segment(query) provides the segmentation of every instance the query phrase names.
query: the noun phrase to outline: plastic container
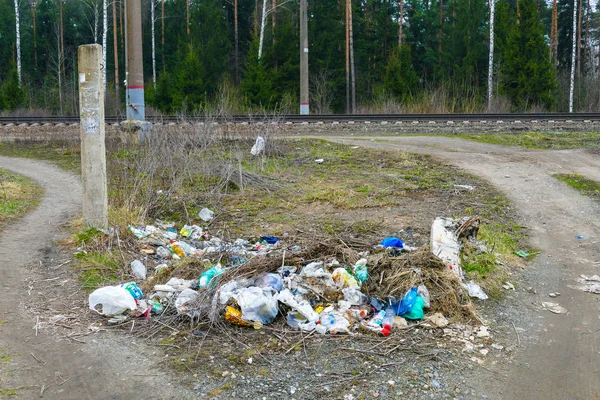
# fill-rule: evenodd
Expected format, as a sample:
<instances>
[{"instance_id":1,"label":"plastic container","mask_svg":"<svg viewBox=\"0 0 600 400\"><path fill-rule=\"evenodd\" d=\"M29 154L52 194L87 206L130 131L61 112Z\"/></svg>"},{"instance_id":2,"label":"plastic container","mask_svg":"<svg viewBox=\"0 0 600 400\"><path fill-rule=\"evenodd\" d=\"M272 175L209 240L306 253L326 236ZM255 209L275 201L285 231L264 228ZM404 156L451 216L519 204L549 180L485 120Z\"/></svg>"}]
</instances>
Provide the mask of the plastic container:
<instances>
[{"instance_id":1,"label":"plastic container","mask_svg":"<svg viewBox=\"0 0 600 400\"><path fill-rule=\"evenodd\" d=\"M138 260L134 260L130 265L134 276L139 279L143 279L142 280L146 279L147 273L146 267L145 266L142 262Z\"/></svg>"},{"instance_id":2,"label":"plastic container","mask_svg":"<svg viewBox=\"0 0 600 400\"><path fill-rule=\"evenodd\" d=\"M348 301L352 305L358 306L369 303L369 297L361 292L355 288L346 288L342 290L344 296L344 300Z\"/></svg>"},{"instance_id":3,"label":"plastic container","mask_svg":"<svg viewBox=\"0 0 600 400\"><path fill-rule=\"evenodd\" d=\"M132 297L136 300L142 299L143 297L143 292L135 282L128 282L130 283L126 283L119 285L122 287L130 293Z\"/></svg>"},{"instance_id":4,"label":"plastic container","mask_svg":"<svg viewBox=\"0 0 600 400\"><path fill-rule=\"evenodd\" d=\"M386 337L390 335L394 322L394 318L395 316L392 307L390 307L385 311L385 315L382 323L383 327L382 331L380 332Z\"/></svg>"}]
</instances>

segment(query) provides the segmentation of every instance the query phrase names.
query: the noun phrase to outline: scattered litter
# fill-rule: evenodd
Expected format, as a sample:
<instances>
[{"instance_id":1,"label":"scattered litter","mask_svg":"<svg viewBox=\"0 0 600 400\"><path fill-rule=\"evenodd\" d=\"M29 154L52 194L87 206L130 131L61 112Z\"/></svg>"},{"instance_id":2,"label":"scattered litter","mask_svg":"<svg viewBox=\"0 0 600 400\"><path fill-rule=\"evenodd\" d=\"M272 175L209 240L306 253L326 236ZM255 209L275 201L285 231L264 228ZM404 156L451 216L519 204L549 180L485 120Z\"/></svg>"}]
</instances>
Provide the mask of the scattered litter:
<instances>
[{"instance_id":1,"label":"scattered litter","mask_svg":"<svg viewBox=\"0 0 600 400\"><path fill-rule=\"evenodd\" d=\"M251 149L251 153L253 156L257 156L264 152L265 146L265 141L263 137L259 136L258 136L255 143Z\"/></svg>"},{"instance_id":2,"label":"scattered litter","mask_svg":"<svg viewBox=\"0 0 600 400\"><path fill-rule=\"evenodd\" d=\"M477 333L477 337L482 338L490 337L490 334L487 327L485 326L481 326L478 331Z\"/></svg>"},{"instance_id":3,"label":"scattered litter","mask_svg":"<svg viewBox=\"0 0 600 400\"><path fill-rule=\"evenodd\" d=\"M506 283L502 285L503 288L507 290L515 290L515 288L514 286L511 282L507 281L508 282L504 282Z\"/></svg>"},{"instance_id":4,"label":"scattered litter","mask_svg":"<svg viewBox=\"0 0 600 400\"><path fill-rule=\"evenodd\" d=\"M560 293L556 292L551 292L553 293L549 293L549 297L554 298L560 296Z\"/></svg>"},{"instance_id":5,"label":"scattered litter","mask_svg":"<svg viewBox=\"0 0 600 400\"><path fill-rule=\"evenodd\" d=\"M522 250L518 250L513 253L522 258L526 258L530 256L530 253L528 251Z\"/></svg>"},{"instance_id":6,"label":"scattered litter","mask_svg":"<svg viewBox=\"0 0 600 400\"><path fill-rule=\"evenodd\" d=\"M436 313L432 315L431 315L426 318L430 322L437 327L441 328L446 327L449 323L449 321L440 313Z\"/></svg>"},{"instance_id":7,"label":"scattered litter","mask_svg":"<svg viewBox=\"0 0 600 400\"><path fill-rule=\"evenodd\" d=\"M144 287L148 292L146 297L134 282L123 283L122 287L103 288L116 295L115 300L98 297L98 291L90 294L90 308L112 318L113 322L144 316L145 318L181 315L213 323L227 323L243 327L260 329L280 316L290 327L307 332L352 335L359 331L389 336L395 329L404 328L426 318L429 327L447 328L450 321L478 321L466 291L474 282L463 286L459 263L462 240L471 240L476 236L479 220L473 217L460 220L443 219L442 234L455 239L451 246L457 261L453 268L448 268L449 263L426 249L411 249L398 237L386 237L379 245L362 252L331 242L302 246L286 243L287 235L280 237L264 235L253 241L241 239L226 241L210 234L204 226L186 225L177 230L174 224L157 221L155 226L129 226L147 255L143 263L138 259L130 266L138 279L148 278ZM214 212L204 207L197 216L207 223L214 218ZM162 281L162 272L167 269L170 276ZM186 262L174 262L185 257Z\"/></svg>"},{"instance_id":8,"label":"scattered litter","mask_svg":"<svg viewBox=\"0 0 600 400\"><path fill-rule=\"evenodd\" d=\"M504 349L504 346L501 345L496 343L492 343L491 346L493 349L498 350L500 351Z\"/></svg>"},{"instance_id":9,"label":"scattered litter","mask_svg":"<svg viewBox=\"0 0 600 400\"><path fill-rule=\"evenodd\" d=\"M324 161L324 159L317 159L316 158L315 163L320 164L322 164Z\"/></svg>"},{"instance_id":10,"label":"scattered litter","mask_svg":"<svg viewBox=\"0 0 600 400\"><path fill-rule=\"evenodd\" d=\"M471 297L477 298L481 300L485 300L488 299L488 296L482 289L478 284L473 281L469 281L468 283L464 284L463 285L468 292Z\"/></svg>"},{"instance_id":11,"label":"scattered litter","mask_svg":"<svg viewBox=\"0 0 600 400\"><path fill-rule=\"evenodd\" d=\"M542 302L542 307L546 310L556 314L562 314L567 313L567 310L561 306L557 303L547 302Z\"/></svg>"},{"instance_id":12,"label":"scattered litter","mask_svg":"<svg viewBox=\"0 0 600 400\"><path fill-rule=\"evenodd\" d=\"M589 276L583 275L579 275L581 276L577 280L581 285L572 288L587 292L595 294L600 294L600 276L598 275Z\"/></svg>"},{"instance_id":13,"label":"scattered litter","mask_svg":"<svg viewBox=\"0 0 600 400\"><path fill-rule=\"evenodd\" d=\"M456 184L454 184L454 187L457 188L462 189L466 189L470 191L474 190L476 188L470 185Z\"/></svg>"},{"instance_id":14,"label":"scattered litter","mask_svg":"<svg viewBox=\"0 0 600 400\"><path fill-rule=\"evenodd\" d=\"M446 262L448 266L459 278L462 274L460 266L460 258L459 254L460 250L460 245L454 231L450 230L449 228L455 226L455 220L448 218L443 218L439 217L434 220L431 230L431 252Z\"/></svg>"},{"instance_id":15,"label":"scattered litter","mask_svg":"<svg viewBox=\"0 0 600 400\"><path fill-rule=\"evenodd\" d=\"M211 210L207 208L203 208L198 214L198 217L202 219L203 221L207 222L211 221L214 217L214 211Z\"/></svg>"},{"instance_id":16,"label":"scattered litter","mask_svg":"<svg viewBox=\"0 0 600 400\"><path fill-rule=\"evenodd\" d=\"M487 356L487 355L489 352L489 350L485 349L480 349L479 351L483 356Z\"/></svg>"}]
</instances>

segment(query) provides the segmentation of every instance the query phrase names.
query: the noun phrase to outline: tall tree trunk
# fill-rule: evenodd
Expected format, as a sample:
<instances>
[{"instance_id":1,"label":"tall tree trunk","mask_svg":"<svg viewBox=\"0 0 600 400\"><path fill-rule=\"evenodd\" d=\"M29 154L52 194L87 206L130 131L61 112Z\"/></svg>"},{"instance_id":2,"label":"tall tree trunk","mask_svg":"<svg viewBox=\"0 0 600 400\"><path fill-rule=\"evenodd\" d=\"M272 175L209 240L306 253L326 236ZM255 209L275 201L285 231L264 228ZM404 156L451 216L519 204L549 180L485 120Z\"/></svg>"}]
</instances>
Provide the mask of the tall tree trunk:
<instances>
[{"instance_id":1,"label":"tall tree trunk","mask_svg":"<svg viewBox=\"0 0 600 400\"><path fill-rule=\"evenodd\" d=\"M349 41L350 53L351 83L352 105L352 113L356 113L356 100L355 75L354 60L353 37L353 27L352 8L352 4L351 0L350 0L349 9L349 20L348 24L349 28Z\"/></svg>"},{"instance_id":2,"label":"tall tree trunk","mask_svg":"<svg viewBox=\"0 0 600 400\"><path fill-rule=\"evenodd\" d=\"M260 26L259 19L259 0L255 0L254 22L254 37L258 36L259 30L259 24Z\"/></svg>"},{"instance_id":3,"label":"tall tree trunk","mask_svg":"<svg viewBox=\"0 0 600 400\"><path fill-rule=\"evenodd\" d=\"M119 8L120 28L120 32L122 44L123 47L124 45L124 38L123 29L124 25L123 18L123 0L120 0L119 3ZM113 0L115 1L117 0Z\"/></svg>"},{"instance_id":4,"label":"tall tree trunk","mask_svg":"<svg viewBox=\"0 0 600 400\"><path fill-rule=\"evenodd\" d=\"M494 67L493 69L494 61L494 35L495 37L494 29L495 7L495 0L489 0L490 14L490 19L489 23L490 27L489 52L488 79L488 111L490 111L492 106L493 96L493 79Z\"/></svg>"},{"instance_id":5,"label":"tall tree trunk","mask_svg":"<svg viewBox=\"0 0 600 400\"><path fill-rule=\"evenodd\" d=\"M240 77L239 52L239 45L238 10L238 0L234 0L234 31L235 39L234 37L235 47L235 82L238 86L240 82Z\"/></svg>"},{"instance_id":6,"label":"tall tree trunk","mask_svg":"<svg viewBox=\"0 0 600 400\"><path fill-rule=\"evenodd\" d=\"M399 47L401 47L403 43L403 29L404 9L404 0L399 0L399 15L398 22L399 28L398 43Z\"/></svg>"},{"instance_id":7,"label":"tall tree trunk","mask_svg":"<svg viewBox=\"0 0 600 400\"><path fill-rule=\"evenodd\" d=\"M163 73L166 72L165 55L165 0L162 0L162 15L161 19L162 25L162 36L161 41L162 57Z\"/></svg>"},{"instance_id":8,"label":"tall tree trunk","mask_svg":"<svg viewBox=\"0 0 600 400\"><path fill-rule=\"evenodd\" d=\"M259 47L258 54L258 58L259 62L262 56L263 43L264 39L264 34L266 23L266 14L267 0L263 0L262 8L262 12L260 30Z\"/></svg>"},{"instance_id":9,"label":"tall tree trunk","mask_svg":"<svg viewBox=\"0 0 600 400\"><path fill-rule=\"evenodd\" d=\"M18 84L21 88L22 80L21 57L21 52L20 29L20 23L19 4L19 0L14 0L15 19L16 27L16 48L17 64Z\"/></svg>"},{"instance_id":10,"label":"tall tree trunk","mask_svg":"<svg viewBox=\"0 0 600 400\"><path fill-rule=\"evenodd\" d=\"M156 59L155 36L155 0L150 0L151 14L151 39L152 61L153 83L154 88L156 88Z\"/></svg>"},{"instance_id":11,"label":"tall tree trunk","mask_svg":"<svg viewBox=\"0 0 600 400\"><path fill-rule=\"evenodd\" d=\"M36 0L32 1L32 8L33 30L34 52L35 67L38 68L38 64L37 43L37 33L36 12L36 5L37 7Z\"/></svg>"},{"instance_id":12,"label":"tall tree trunk","mask_svg":"<svg viewBox=\"0 0 600 400\"><path fill-rule=\"evenodd\" d=\"M579 0L579 4L577 29L577 77L579 78L581 74L581 44L582 24L582 16L583 12L582 7L582 0Z\"/></svg>"},{"instance_id":13,"label":"tall tree trunk","mask_svg":"<svg viewBox=\"0 0 600 400\"><path fill-rule=\"evenodd\" d=\"M439 43L438 56L439 62L441 65L442 57L442 53L443 23L443 0L439 0L439 25L440 23L439 30Z\"/></svg>"},{"instance_id":14,"label":"tall tree trunk","mask_svg":"<svg viewBox=\"0 0 600 400\"><path fill-rule=\"evenodd\" d=\"M191 33L190 30L190 0L186 0L186 26L188 38L190 38Z\"/></svg>"},{"instance_id":15,"label":"tall tree trunk","mask_svg":"<svg viewBox=\"0 0 600 400\"><path fill-rule=\"evenodd\" d=\"M108 25L108 0L103 0L103 26L102 49L102 64L103 62L102 71L102 76L103 86L104 92L106 92L107 76L107 47Z\"/></svg>"},{"instance_id":16,"label":"tall tree trunk","mask_svg":"<svg viewBox=\"0 0 600 400\"><path fill-rule=\"evenodd\" d=\"M64 67L63 69L64 59L64 39L63 18L63 0L59 0L59 4L60 26L60 63L59 67L60 73L64 73ZM62 87L58 89L62 91ZM61 101L61 108L62 106L62 100ZM61 97L62 98L62 94Z\"/></svg>"},{"instance_id":17,"label":"tall tree trunk","mask_svg":"<svg viewBox=\"0 0 600 400\"><path fill-rule=\"evenodd\" d=\"M59 104L59 110L61 115L63 115L62 87L62 66L63 62L62 55L62 47L63 49L61 37L62 29L57 37L57 60L58 58L57 67L58 84ZM60 0L62 4L62 0ZM62 11L62 5L61 8ZM62 17L62 12L61 15Z\"/></svg>"},{"instance_id":18,"label":"tall tree trunk","mask_svg":"<svg viewBox=\"0 0 600 400\"><path fill-rule=\"evenodd\" d=\"M275 51L276 37L275 33L276 25L277 13L276 9L277 5L277 0L272 0L272 11L271 9L272 17L272 43L274 54L274 68L276 72L278 68L278 64L277 55Z\"/></svg>"},{"instance_id":19,"label":"tall tree trunk","mask_svg":"<svg viewBox=\"0 0 600 400\"><path fill-rule=\"evenodd\" d=\"M119 71L118 48L118 41L117 28L118 30L117 21L116 6L116 2L117 1L113 0L112 4L113 24L113 42L114 64L115 90L115 96L118 103L119 97Z\"/></svg>"},{"instance_id":20,"label":"tall tree trunk","mask_svg":"<svg viewBox=\"0 0 600 400\"><path fill-rule=\"evenodd\" d=\"M590 19L591 8L590 10L590 4L589 0L588 0L586 10L586 21L584 45L583 68L584 75L587 75L588 67L587 69L586 65L589 61L588 58L589 31Z\"/></svg>"},{"instance_id":21,"label":"tall tree trunk","mask_svg":"<svg viewBox=\"0 0 600 400\"><path fill-rule=\"evenodd\" d=\"M577 32L576 25L577 27L577 4L576 0L573 0L573 6L572 41L572 51L571 64L570 81L569 104L569 112L572 113L573 111L574 85L575 77L576 48Z\"/></svg>"},{"instance_id":22,"label":"tall tree trunk","mask_svg":"<svg viewBox=\"0 0 600 400\"><path fill-rule=\"evenodd\" d=\"M350 0L346 0L345 14L346 36L345 57L346 65L345 63L346 83L346 114L349 114L351 110L350 107L350 72L349 49L349 35L350 29L349 24L349 20ZM400 31L401 29L401 22L400 24Z\"/></svg>"},{"instance_id":23,"label":"tall tree trunk","mask_svg":"<svg viewBox=\"0 0 600 400\"><path fill-rule=\"evenodd\" d=\"M550 46L550 54L552 63L556 67L558 63L558 51L557 53L558 47L558 7L557 0L553 0L552 17L551 27Z\"/></svg>"}]
</instances>

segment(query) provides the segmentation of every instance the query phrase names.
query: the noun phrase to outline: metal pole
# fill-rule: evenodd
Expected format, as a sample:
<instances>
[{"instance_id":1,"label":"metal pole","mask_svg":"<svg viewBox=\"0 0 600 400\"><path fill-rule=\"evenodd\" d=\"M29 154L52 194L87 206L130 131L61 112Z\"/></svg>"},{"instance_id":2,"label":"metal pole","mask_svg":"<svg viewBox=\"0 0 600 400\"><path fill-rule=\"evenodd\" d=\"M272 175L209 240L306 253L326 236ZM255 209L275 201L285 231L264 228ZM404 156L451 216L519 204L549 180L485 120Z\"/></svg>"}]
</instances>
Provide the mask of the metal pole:
<instances>
[{"instance_id":1,"label":"metal pole","mask_svg":"<svg viewBox=\"0 0 600 400\"><path fill-rule=\"evenodd\" d=\"M309 49L308 44L307 1L308 0L300 0L300 115L309 115L309 95L308 72L308 53Z\"/></svg>"},{"instance_id":2,"label":"metal pole","mask_svg":"<svg viewBox=\"0 0 600 400\"><path fill-rule=\"evenodd\" d=\"M83 217L85 225L103 229L108 228L107 203L107 189L105 143L105 123L103 77L101 66L103 54L101 45L96 44L79 46L78 53L80 115L81 160L83 191Z\"/></svg>"},{"instance_id":3,"label":"metal pole","mask_svg":"<svg viewBox=\"0 0 600 400\"><path fill-rule=\"evenodd\" d=\"M141 0L127 0L126 5L126 23L127 27L126 31L127 69L127 120L135 120L144 121L145 117L144 90L143 68L142 45L141 5Z\"/></svg>"}]
</instances>

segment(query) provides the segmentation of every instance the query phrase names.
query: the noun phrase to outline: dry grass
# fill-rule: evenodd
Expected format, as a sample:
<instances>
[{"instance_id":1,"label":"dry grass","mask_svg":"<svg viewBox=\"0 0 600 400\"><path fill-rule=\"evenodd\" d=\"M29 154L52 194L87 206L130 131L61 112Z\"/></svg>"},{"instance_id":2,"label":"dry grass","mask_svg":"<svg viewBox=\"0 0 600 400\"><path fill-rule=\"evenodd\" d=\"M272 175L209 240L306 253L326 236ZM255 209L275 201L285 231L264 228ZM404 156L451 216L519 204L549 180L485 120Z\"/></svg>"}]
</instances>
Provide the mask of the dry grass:
<instances>
[{"instance_id":1,"label":"dry grass","mask_svg":"<svg viewBox=\"0 0 600 400\"><path fill-rule=\"evenodd\" d=\"M6 224L24 215L36 207L43 194L42 188L29 179L6 170L0 169L0 228Z\"/></svg>"}]
</instances>

